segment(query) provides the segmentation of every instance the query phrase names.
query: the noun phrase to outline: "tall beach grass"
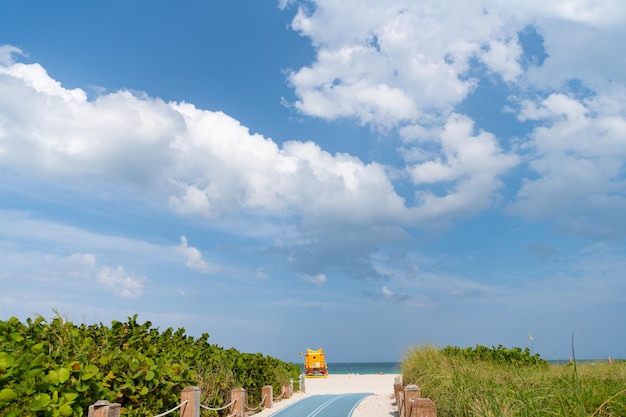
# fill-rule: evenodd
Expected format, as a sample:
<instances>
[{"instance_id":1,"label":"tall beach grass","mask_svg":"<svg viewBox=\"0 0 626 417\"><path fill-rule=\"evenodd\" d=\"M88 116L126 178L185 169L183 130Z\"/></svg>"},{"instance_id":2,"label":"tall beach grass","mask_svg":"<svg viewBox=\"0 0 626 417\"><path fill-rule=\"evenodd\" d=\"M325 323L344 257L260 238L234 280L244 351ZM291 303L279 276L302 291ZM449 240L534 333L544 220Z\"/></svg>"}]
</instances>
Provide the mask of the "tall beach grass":
<instances>
[{"instance_id":1,"label":"tall beach grass","mask_svg":"<svg viewBox=\"0 0 626 417\"><path fill-rule=\"evenodd\" d=\"M430 346L421 346L410 349L400 365L404 384L414 384L419 385L422 397L430 398L436 403L438 417L494 417L561 416L565 417L586 416L609 417L626 416L626 362L620 361L553 365L541 360L530 360L528 351L503 349L511 355L495 355L497 359L458 354L469 350L441 349Z\"/></svg>"}]
</instances>

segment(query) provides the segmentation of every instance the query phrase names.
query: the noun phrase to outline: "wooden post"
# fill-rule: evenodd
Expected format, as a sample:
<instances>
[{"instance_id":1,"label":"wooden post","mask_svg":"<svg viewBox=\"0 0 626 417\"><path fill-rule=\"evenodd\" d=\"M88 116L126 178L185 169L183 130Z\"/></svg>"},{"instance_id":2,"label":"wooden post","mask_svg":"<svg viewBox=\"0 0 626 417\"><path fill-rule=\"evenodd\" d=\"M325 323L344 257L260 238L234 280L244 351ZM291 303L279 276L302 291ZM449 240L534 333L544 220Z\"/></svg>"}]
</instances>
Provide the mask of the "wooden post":
<instances>
[{"instance_id":1,"label":"wooden post","mask_svg":"<svg viewBox=\"0 0 626 417\"><path fill-rule=\"evenodd\" d=\"M235 401L233 405L231 405L229 413L238 417L245 417L245 389L241 388L233 388L231 391L231 402Z\"/></svg>"},{"instance_id":2,"label":"wooden post","mask_svg":"<svg viewBox=\"0 0 626 417\"><path fill-rule=\"evenodd\" d=\"M271 409L273 405L273 386L271 385L264 385L262 389L262 395L263 403L262 401L263 408L266 408Z\"/></svg>"},{"instance_id":3,"label":"wooden post","mask_svg":"<svg viewBox=\"0 0 626 417\"><path fill-rule=\"evenodd\" d=\"M119 417L121 410L121 405L116 403L110 403L106 400L99 400L90 406L89 405L88 413L88 417Z\"/></svg>"},{"instance_id":4,"label":"wooden post","mask_svg":"<svg viewBox=\"0 0 626 417\"><path fill-rule=\"evenodd\" d=\"M400 411L400 417L410 416L415 417L408 413L413 399L420 397L420 390L418 386L413 384L405 386L403 395L400 396L403 397L402 402L403 407Z\"/></svg>"},{"instance_id":5,"label":"wooden post","mask_svg":"<svg viewBox=\"0 0 626 417\"><path fill-rule=\"evenodd\" d=\"M434 403L431 399L427 398L416 398L412 400L410 405L411 409L410 416L413 417L436 417L436 408Z\"/></svg>"},{"instance_id":6,"label":"wooden post","mask_svg":"<svg viewBox=\"0 0 626 417\"><path fill-rule=\"evenodd\" d=\"M284 393L284 397L285 399L289 399L291 396L290 385L286 383L282 385L282 388Z\"/></svg>"},{"instance_id":7,"label":"wooden post","mask_svg":"<svg viewBox=\"0 0 626 417\"><path fill-rule=\"evenodd\" d=\"M404 389L402 383L398 381L397 380L394 384L394 395L396 402L397 406L400 402L401 393L402 393Z\"/></svg>"},{"instance_id":8,"label":"wooden post","mask_svg":"<svg viewBox=\"0 0 626 417\"><path fill-rule=\"evenodd\" d=\"M200 417L200 388L196 386L188 386L183 389L181 396L181 404L187 401L187 403L181 407L180 412L180 417Z\"/></svg>"}]
</instances>

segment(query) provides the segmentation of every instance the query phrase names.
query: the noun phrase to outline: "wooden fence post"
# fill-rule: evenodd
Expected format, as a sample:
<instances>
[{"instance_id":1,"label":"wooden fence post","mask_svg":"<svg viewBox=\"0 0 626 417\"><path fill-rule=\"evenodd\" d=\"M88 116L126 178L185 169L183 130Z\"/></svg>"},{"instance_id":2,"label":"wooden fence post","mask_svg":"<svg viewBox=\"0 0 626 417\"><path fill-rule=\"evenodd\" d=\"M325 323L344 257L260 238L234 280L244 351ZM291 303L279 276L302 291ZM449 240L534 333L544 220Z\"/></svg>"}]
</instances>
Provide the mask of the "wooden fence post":
<instances>
[{"instance_id":1,"label":"wooden fence post","mask_svg":"<svg viewBox=\"0 0 626 417\"><path fill-rule=\"evenodd\" d=\"M396 402L397 406L400 402L400 397L403 390L404 389L402 383L396 380L394 383L394 395Z\"/></svg>"},{"instance_id":2,"label":"wooden fence post","mask_svg":"<svg viewBox=\"0 0 626 417\"><path fill-rule=\"evenodd\" d=\"M231 391L231 402L234 401L236 402L231 406L229 411L231 415L235 415L237 417L245 417L245 398L246 396L245 389L241 388L233 388Z\"/></svg>"},{"instance_id":3,"label":"wooden fence post","mask_svg":"<svg viewBox=\"0 0 626 417\"><path fill-rule=\"evenodd\" d=\"M282 388L284 393L284 397L285 399L289 399L291 396L290 388L289 384L286 383L282 385Z\"/></svg>"},{"instance_id":4,"label":"wooden fence post","mask_svg":"<svg viewBox=\"0 0 626 417\"><path fill-rule=\"evenodd\" d=\"M405 415L404 408L404 392L402 387L400 388L402 388L398 394L396 403L397 405L398 411L398 415L399 417L403 417Z\"/></svg>"},{"instance_id":5,"label":"wooden fence post","mask_svg":"<svg viewBox=\"0 0 626 417\"><path fill-rule=\"evenodd\" d=\"M98 400L93 404L89 406L88 413L88 417L119 417L121 410L121 405L116 403L110 403L106 400Z\"/></svg>"},{"instance_id":6,"label":"wooden fence post","mask_svg":"<svg viewBox=\"0 0 626 417\"><path fill-rule=\"evenodd\" d=\"M411 405L407 405L411 408L410 417L436 417L436 408L434 403L431 399L427 398L416 398L412 400Z\"/></svg>"},{"instance_id":7,"label":"wooden fence post","mask_svg":"<svg viewBox=\"0 0 626 417\"><path fill-rule=\"evenodd\" d=\"M264 385L262 389L262 393L263 403L262 401L263 408L266 408L271 409L273 405L273 386L271 385Z\"/></svg>"},{"instance_id":8,"label":"wooden fence post","mask_svg":"<svg viewBox=\"0 0 626 417\"><path fill-rule=\"evenodd\" d=\"M400 417L404 417L405 416L410 415L408 411L412 404L413 400L420 397L420 390L418 386L413 384L409 384L404 388L403 399L403 407L400 414ZM412 414L411 417L415 417Z\"/></svg>"},{"instance_id":9,"label":"wooden fence post","mask_svg":"<svg viewBox=\"0 0 626 417\"><path fill-rule=\"evenodd\" d=\"M181 407L180 417L200 417L200 388L196 386L188 386L183 389L181 396L181 404L188 400L187 404L186 404Z\"/></svg>"}]
</instances>

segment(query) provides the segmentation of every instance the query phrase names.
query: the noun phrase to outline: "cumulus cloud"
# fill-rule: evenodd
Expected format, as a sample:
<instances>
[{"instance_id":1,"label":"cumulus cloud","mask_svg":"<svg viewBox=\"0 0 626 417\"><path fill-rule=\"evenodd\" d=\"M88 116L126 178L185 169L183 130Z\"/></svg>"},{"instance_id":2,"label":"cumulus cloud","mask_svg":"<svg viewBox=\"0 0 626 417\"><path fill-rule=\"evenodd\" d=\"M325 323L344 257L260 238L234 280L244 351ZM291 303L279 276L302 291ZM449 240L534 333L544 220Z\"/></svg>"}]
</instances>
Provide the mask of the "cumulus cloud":
<instances>
[{"instance_id":1,"label":"cumulus cloud","mask_svg":"<svg viewBox=\"0 0 626 417\"><path fill-rule=\"evenodd\" d=\"M513 81L523 73L520 64L520 59L523 51L516 36L506 41L498 40L490 41L487 51L480 56L482 60L490 70L501 75L505 81Z\"/></svg>"},{"instance_id":2,"label":"cumulus cloud","mask_svg":"<svg viewBox=\"0 0 626 417\"><path fill-rule=\"evenodd\" d=\"M88 98L82 89L78 89L68 90L62 87L61 83L51 78L40 64L33 64L11 63L10 65L0 67L0 74L4 74L22 80L24 84L39 93L58 98L64 101L84 101Z\"/></svg>"},{"instance_id":3,"label":"cumulus cloud","mask_svg":"<svg viewBox=\"0 0 626 417\"><path fill-rule=\"evenodd\" d=\"M620 24L626 17L626 7L619 1L594 2L520 1L507 2L478 0L424 1L395 0L390 2L316 0L300 4L292 28L310 39L316 51L315 60L308 65L292 71L289 76L296 98L294 105L301 113L329 120L349 118L376 128L394 128L407 145L401 151L407 162L406 173L415 186L414 199L399 217L414 225L445 225L455 218L476 214L498 202L506 174L523 162L528 162L539 179L529 179L523 182L518 201L510 212L533 218L552 216L595 184L605 185L594 192L593 205L603 213L623 204L621 195L615 192L621 182L616 170L620 169L620 152L610 160L603 157L599 174L606 179L577 179L582 173L597 167L600 161L568 156L566 148L551 153L552 159L529 152L539 135L557 133L566 142L579 123L610 124L606 118L600 123L595 118L600 115L560 93L573 79L600 96L614 95L626 81L626 65L619 54L601 53L597 51L618 50L626 32ZM485 69L487 75L497 75L522 97L527 97L529 87L556 91L538 106L528 99L520 108L519 120L545 126L534 129L530 146L519 139L520 146L506 152L501 148L500 139L488 132L473 132L473 120L454 111L480 84L493 77L478 77ZM527 56L518 36L530 27L541 40L547 58L539 65L523 68ZM575 215L563 217L564 228L581 231L595 223L595 219ZM569 181L552 170L574 170ZM572 181L583 182L579 190L563 185ZM563 193L573 193L562 200L554 197ZM619 121L613 120L610 129L618 129ZM548 128L553 122L560 130ZM549 190L559 190L551 198Z\"/></svg>"},{"instance_id":4,"label":"cumulus cloud","mask_svg":"<svg viewBox=\"0 0 626 417\"><path fill-rule=\"evenodd\" d=\"M363 221L381 216L389 217L405 209L402 198L397 195L383 167L375 163L365 164L357 158L344 154L331 155L312 142L286 142L281 149L271 140L250 132L236 120L222 113L201 110L188 103L165 103L160 100L123 91L102 95L92 101L86 100L82 90L66 90L38 65L15 64L1 69L4 77L0 78L0 138L0 163L7 169L47 178L63 178L76 187L90 187L88 180L111 184L123 184L125 189L145 190L148 194L165 196L173 209L183 214L197 215L212 219L246 213L288 215L304 212L316 216L330 213Z\"/></svg>"},{"instance_id":5,"label":"cumulus cloud","mask_svg":"<svg viewBox=\"0 0 626 417\"><path fill-rule=\"evenodd\" d=\"M283 250L299 273L315 274L319 269L310 259L341 273L350 270L365 277L381 277L369 258L382 245L407 239L406 227L445 226L455 219L473 215L498 203L506 175L523 161L528 161L535 177L524 182L510 212L537 219L552 215L562 204L549 199L547 189L572 190L561 186L564 176L553 175L553 163L576 171L594 165L595 161L545 152L544 128L558 134L559 122L594 124L602 136L601 123L619 132L620 112L596 122L598 113L588 102L573 104L568 96L556 93L544 101L529 99L525 89L534 86L562 88L564 80L552 82L550 75L569 67L578 69L570 74L585 82L612 75L591 60L573 62L582 55L568 36L580 33L588 40L600 39L608 45L616 45L610 35L623 30L607 12L623 17L623 7L617 2L579 2L567 8L560 2L474 0L378 1L282 0L280 8L297 8L291 27L310 40L316 53L314 61L287 74L295 95L293 106L300 113L330 120L348 118L403 138L406 166L392 168L344 153L332 154L313 142L288 141L280 143L251 131L223 112L207 111L185 102L169 102L131 91L101 92L92 100L80 89L67 89L40 65L14 62L22 51L9 45L0 48L0 165L7 173L29 173L29 178L62 179L66 186L97 191L93 184L169 204L170 209L181 215L201 217L212 225L243 229L244 219L282 222L283 228L259 227L254 233L273 233L285 239ZM501 138L485 131L476 131L473 120L455 109L482 82L476 71L497 75L513 89L521 86L520 121L542 126L534 129L530 144L504 150ZM609 211L622 204L620 194L612 193L619 181L619 160L603 158L601 177L582 185L603 184L588 205ZM517 34L531 25L543 39L548 59L540 66L526 70L521 64L525 52ZM210 268L197 249L182 241L178 248L190 267L204 272ZM587 216L569 216L569 228L582 230L596 220ZM336 255L325 248L337 248L337 240L347 245L340 249L351 256ZM551 27L566 28L563 35ZM580 132L596 133L580 126Z\"/></svg>"},{"instance_id":6,"label":"cumulus cloud","mask_svg":"<svg viewBox=\"0 0 626 417\"><path fill-rule=\"evenodd\" d=\"M122 266L118 266L117 268L111 269L107 267L102 268L97 274L96 281L116 294L124 298L137 298L143 294L143 282L146 281L146 277L139 275L138 276L131 273L127 273Z\"/></svg>"},{"instance_id":7,"label":"cumulus cloud","mask_svg":"<svg viewBox=\"0 0 626 417\"><path fill-rule=\"evenodd\" d=\"M568 78L579 78L596 84L603 79L624 80L624 63L618 54L598 54L594 51L618 50L625 31L621 23L626 16L626 6L618 0L598 2L588 1L564 2L557 0L546 1L438 0L415 1L397 0L382 3L374 0L348 0L340 2L329 0L316 0L301 3L292 22L293 29L311 39L316 51L316 59L312 64L291 72L289 79L294 87L297 98L295 105L302 113L330 120L342 117L349 117L374 126L392 126L415 122L430 122L440 114L446 116L475 89L477 80L469 75L475 59L482 62L491 73L498 74L507 82L531 81L537 85L557 87ZM520 64L523 52L517 35L529 26L535 27L543 38L549 59L539 68L535 68L528 74L523 74Z\"/></svg>"},{"instance_id":8,"label":"cumulus cloud","mask_svg":"<svg viewBox=\"0 0 626 417\"><path fill-rule=\"evenodd\" d=\"M443 15L450 15L441 7L433 5L431 14L423 12L430 6L419 6L402 1L387 3L368 1L357 4L349 2L316 1L313 11L301 7L292 23L293 28L311 39L317 50L316 61L311 65L292 72L289 77L298 98L294 106L305 114L332 120L339 117L352 117L364 124L387 127L427 117L424 112L448 110L466 96L473 88L474 80L463 80L457 75L467 69L467 59L480 49L480 43L472 42L471 30L457 42L445 42L452 36L442 31L456 30L454 27L443 27L440 23ZM484 31L475 19L465 19L464 22L473 22L476 34ZM466 13L465 2L458 5ZM473 11L479 17L478 9ZM356 7L360 12L354 13Z\"/></svg>"},{"instance_id":9,"label":"cumulus cloud","mask_svg":"<svg viewBox=\"0 0 626 417\"><path fill-rule=\"evenodd\" d=\"M534 100L526 100L521 103L519 118L525 121L532 121L539 124L532 132L530 141L523 146L529 153L529 167L537 174L535 178L525 179L515 201L510 207L511 212L532 220L557 219L559 226L571 232L594 236L623 236L626 232L626 224L622 214L626 208L626 198L623 191L626 185L624 170L626 158L626 107L623 100L626 96L626 89L620 87L611 92L582 99L558 93Z\"/></svg>"},{"instance_id":10,"label":"cumulus cloud","mask_svg":"<svg viewBox=\"0 0 626 417\"><path fill-rule=\"evenodd\" d=\"M385 167L375 162L365 163L358 158L345 153L331 154L312 142L289 141L280 147L273 141L258 134L251 134L247 128L224 113L202 110L188 103L168 103L143 95L122 91L103 94L90 101L77 90L67 91L38 65L15 64L4 68L0 78L0 164L7 173L26 173L34 181L62 181L66 188L93 192L114 190L117 194L168 202L173 210L182 215L203 217L212 223L222 219L221 227L242 228L242 219L251 218L271 223L272 219L300 219L296 227L264 228L256 220L254 233L277 233L296 249L311 246L324 248L326 243L334 241L337 228L359 231L359 240L372 244L399 226L397 222L410 223L411 210L397 193ZM179 248L194 268L208 270L189 245L183 242ZM82 239L95 237L73 229L60 231L59 236L79 235ZM375 225L382 221L390 226Z\"/></svg>"},{"instance_id":11,"label":"cumulus cloud","mask_svg":"<svg viewBox=\"0 0 626 417\"><path fill-rule=\"evenodd\" d=\"M186 264L189 268L197 271L203 273L211 273L216 271L216 267L212 266L204 260L201 252L197 248L188 245L187 237L181 236L180 240L181 242L179 246L175 247L176 251L186 259Z\"/></svg>"},{"instance_id":12,"label":"cumulus cloud","mask_svg":"<svg viewBox=\"0 0 626 417\"><path fill-rule=\"evenodd\" d=\"M442 197L428 191L417 191L416 197L420 203L423 211L440 214L445 213L452 213L456 216L478 212L486 208L491 202L495 194L503 185L500 177L520 162L519 157L513 154L507 154L499 146L495 137L486 131L475 134L472 120L462 115L452 114L448 120L440 136L441 150L435 158L408 167L407 169L415 185L438 183L451 184L448 190Z\"/></svg>"}]
</instances>

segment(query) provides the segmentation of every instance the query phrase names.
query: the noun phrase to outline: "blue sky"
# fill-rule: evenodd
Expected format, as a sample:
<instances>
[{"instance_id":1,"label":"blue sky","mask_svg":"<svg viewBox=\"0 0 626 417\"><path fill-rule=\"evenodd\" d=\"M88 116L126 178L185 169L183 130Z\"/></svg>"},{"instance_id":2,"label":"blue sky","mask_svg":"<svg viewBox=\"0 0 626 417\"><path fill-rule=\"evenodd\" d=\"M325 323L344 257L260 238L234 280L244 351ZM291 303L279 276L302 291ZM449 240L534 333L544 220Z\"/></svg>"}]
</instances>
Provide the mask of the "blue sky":
<instances>
[{"instance_id":1,"label":"blue sky","mask_svg":"<svg viewBox=\"0 0 626 417\"><path fill-rule=\"evenodd\" d=\"M298 352L324 347L330 361L398 361L409 347L420 344L472 346L476 344L530 347L547 359L568 359L574 334L577 358L626 357L626 335L620 331L626 311L626 64L620 51L626 38L626 3L615 1L378 0L178 1L48 2L3 2L0 8L0 317L53 317L56 311L75 322L108 323L136 314L162 329L184 327L190 336L208 332L212 343L298 362Z\"/></svg>"}]
</instances>

